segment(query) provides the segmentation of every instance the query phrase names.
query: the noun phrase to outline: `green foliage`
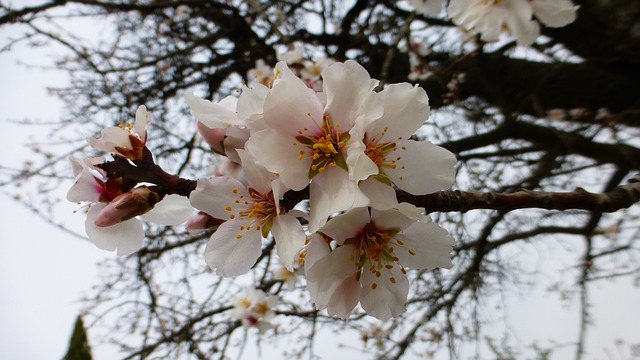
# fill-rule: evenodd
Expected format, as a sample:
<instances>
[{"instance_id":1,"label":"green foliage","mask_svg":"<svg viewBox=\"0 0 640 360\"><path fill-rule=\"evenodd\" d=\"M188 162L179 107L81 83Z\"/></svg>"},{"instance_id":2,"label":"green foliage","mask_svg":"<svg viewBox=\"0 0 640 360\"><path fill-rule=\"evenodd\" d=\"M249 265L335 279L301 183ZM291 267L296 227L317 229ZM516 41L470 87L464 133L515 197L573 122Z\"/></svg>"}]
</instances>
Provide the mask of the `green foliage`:
<instances>
[{"instance_id":1,"label":"green foliage","mask_svg":"<svg viewBox=\"0 0 640 360\"><path fill-rule=\"evenodd\" d=\"M81 316L78 316L75 323L73 332L71 338L69 342L69 346L66 354L63 358L63 360L92 360L91 350L88 341L86 332L83 323Z\"/></svg>"}]
</instances>

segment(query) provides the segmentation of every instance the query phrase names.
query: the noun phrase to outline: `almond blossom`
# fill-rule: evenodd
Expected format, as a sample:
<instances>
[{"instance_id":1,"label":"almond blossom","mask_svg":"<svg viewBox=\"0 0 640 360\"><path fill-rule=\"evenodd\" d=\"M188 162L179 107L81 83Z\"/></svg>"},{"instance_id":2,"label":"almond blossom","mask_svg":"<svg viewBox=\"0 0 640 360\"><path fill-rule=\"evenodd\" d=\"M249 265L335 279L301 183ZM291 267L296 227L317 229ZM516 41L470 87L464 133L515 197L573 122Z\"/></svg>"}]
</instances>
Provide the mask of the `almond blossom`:
<instances>
[{"instance_id":1,"label":"almond blossom","mask_svg":"<svg viewBox=\"0 0 640 360\"><path fill-rule=\"evenodd\" d=\"M110 127L102 130L100 139L89 137L87 140L92 148L109 153L114 153L134 161L141 160L143 156L143 149L146 143L147 137L147 129L151 121L151 117L145 106L141 104L136 111L136 119L133 125L128 123L124 126Z\"/></svg>"},{"instance_id":2,"label":"almond blossom","mask_svg":"<svg viewBox=\"0 0 640 360\"><path fill-rule=\"evenodd\" d=\"M379 95L384 106L384 115L369 122L361 122L351 131L350 144L347 161L355 180L360 181L372 176L377 180L388 185L393 185L412 194L421 195L441 190L450 187L454 180L456 159L452 153L427 141L417 141L409 138L429 117L429 109L428 97L424 89L405 83L388 85Z\"/></svg>"},{"instance_id":3,"label":"almond blossom","mask_svg":"<svg viewBox=\"0 0 640 360\"><path fill-rule=\"evenodd\" d=\"M276 64L276 80L265 100L263 115L267 129L252 129L251 137L246 144L246 149L270 171L277 174L284 185L293 190L301 190L310 183L310 210L309 231L314 231L325 222L330 214L357 206L365 206L368 201L349 176L345 160L349 132L357 122L368 122L381 116L383 111L382 104L373 90L378 84L378 80L373 80L362 66L353 61L332 64L322 72L324 93L317 93L311 89L289 69L284 61Z\"/></svg>"},{"instance_id":4,"label":"almond blossom","mask_svg":"<svg viewBox=\"0 0 640 360\"><path fill-rule=\"evenodd\" d=\"M247 180L248 186L231 177L217 177L210 179L199 180L196 190L191 193L190 199L193 206L215 218L225 220L212 235L205 249L205 260L211 269L224 276L234 276L246 273L251 268L262 252L262 239L267 237L272 231L276 242L276 249L282 263L287 269L292 270L295 254L303 245L306 237L303 229L297 218L284 212L279 203L280 197L286 189L276 177L256 163L252 156L243 150L238 150Z\"/></svg>"},{"instance_id":5,"label":"almond blossom","mask_svg":"<svg viewBox=\"0 0 640 360\"><path fill-rule=\"evenodd\" d=\"M262 333L273 327L271 321L275 315L273 308L278 304L278 298L259 289L250 286L246 288L246 293L237 299L236 299L231 317L234 320L240 320L245 327L256 327Z\"/></svg>"},{"instance_id":6,"label":"almond blossom","mask_svg":"<svg viewBox=\"0 0 640 360\"><path fill-rule=\"evenodd\" d=\"M449 15L454 23L469 31L480 34L482 41L497 41L501 33L506 30L515 36L518 44L526 46L532 44L540 33L540 25L533 19L533 15L544 24L550 27L561 27L567 25L575 20L578 7L568 0L451 0L448 9Z\"/></svg>"},{"instance_id":7,"label":"almond blossom","mask_svg":"<svg viewBox=\"0 0 640 360\"><path fill-rule=\"evenodd\" d=\"M107 177L106 173L94 165L104 162L103 158L88 158L80 159L73 157L69 157L75 177L74 183L67 193L67 200L74 202L88 202L89 206L85 223L85 230L88 236L98 248L109 251L117 250L117 255L122 256L130 255L142 246L144 235L143 224L136 216L144 214L144 219L163 225L175 225L186 221L192 211L186 198L175 195L166 195L162 201L150 203L146 200L141 202L137 200L127 203L124 199L131 196L131 191L135 192L146 191L135 188L131 189L122 179L111 179ZM124 204L124 208L116 208Z\"/></svg>"},{"instance_id":8,"label":"almond blossom","mask_svg":"<svg viewBox=\"0 0 640 360\"><path fill-rule=\"evenodd\" d=\"M404 312L409 288L409 283L405 273L407 268L418 269L451 268L450 255L454 242L445 230L428 219L421 221L416 221L397 210L380 211L366 208L356 208L343 215L331 219L314 235L305 253L305 271L312 300L318 309L326 309L329 314L346 319L358 303L370 315L382 320L397 316Z\"/></svg>"}]
</instances>

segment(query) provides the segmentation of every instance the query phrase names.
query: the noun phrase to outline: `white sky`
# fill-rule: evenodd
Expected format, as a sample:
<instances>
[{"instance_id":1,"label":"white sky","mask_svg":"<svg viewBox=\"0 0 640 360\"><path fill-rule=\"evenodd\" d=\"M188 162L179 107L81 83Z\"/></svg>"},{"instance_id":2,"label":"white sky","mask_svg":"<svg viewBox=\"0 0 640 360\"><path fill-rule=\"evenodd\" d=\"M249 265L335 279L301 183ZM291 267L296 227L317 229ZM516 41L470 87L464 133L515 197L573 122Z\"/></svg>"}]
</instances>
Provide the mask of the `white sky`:
<instances>
[{"instance_id":1,"label":"white sky","mask_svg":"<svg viewBox=\"0 0 640 360\"><path fill-rule=\"evenodd\" d=\"M96 262L115 255L98 249L89 242L74 237L46 223L6 196L0 193L0 294L0 359L57 359L63 356L80 305L77 300L96 283ZM24 145L30 135L38 135L39 128L18 126L8 120L28 118L54 121L59 113L60 103L46 93L44 87L65 80L64 75L30 69L15 64L19 58L31 63L46 63L50 50L36 50L17 47L13 52L0 55L0 140L5 150L0 160L1 165L16 165L31 156ZM594 326L589 332L588 359L606 359L615 360L640 359L640 353L634 358L629 351L629 344L640 343L640 334L637 330L640 323L639 290L632 287L630 278L610 284L602 283L592 287ZM522 351L533 339L552 337L559 343L572 343L576 340L577 315L577 300L568 308L558 307L552 296L538 291L518 297L507 297L507 308L511 314L508 318L507 325ZM96 360L112 359L116 357L112 348L96 347L94 342L93 354ZM69 215L63 221L76 229L81 229L83 216L71 212L75 205L69 205ZM550 253L542 252L530 255L534 261L543 264ZM0 34L0 45L10 32L3 28ZM572 356L572 352L559 353L556 359ZM623 346L616 348L617 339L625 340Z\"/></svg>"}]
</instances>

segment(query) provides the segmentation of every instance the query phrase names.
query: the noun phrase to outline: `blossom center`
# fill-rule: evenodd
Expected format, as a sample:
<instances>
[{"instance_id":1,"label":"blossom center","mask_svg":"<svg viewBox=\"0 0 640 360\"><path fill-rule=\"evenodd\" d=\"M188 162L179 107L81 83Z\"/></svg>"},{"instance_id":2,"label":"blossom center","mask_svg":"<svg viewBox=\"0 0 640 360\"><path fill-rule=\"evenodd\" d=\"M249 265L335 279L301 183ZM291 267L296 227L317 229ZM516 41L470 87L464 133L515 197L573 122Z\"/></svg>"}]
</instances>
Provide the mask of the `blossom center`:
<instances>
[{"instance_id":1,"label":"blossom center","mask_svg":"<svg viewBox=\"0 0 640 360\"><path fill-rule=\"evenodd\" d=\"M310 155L312 159L309 175L310 178L324 171L328 167L337 165L346 168L340 151L345 145L349 138L349 134L341 132L338 124L332 124L328 115L324 115L321 132L313 135L304 134L303 131L298 131L296 138L299 142L307 146L308 150L300 150L299 161L306 157L305 156ZM303 130L308 132L308 127Z\"/></svg>"},{"instance_id":2,"label":"blossom center","mask_svg":"<svg viewBox=\"0 0 640 360\"><path fill-rule=\"evenodd\" d=\"M377 277L381 276L381 269L385 268L390 269L394 266L391 264L396 262L400 259L394 255L394 249L392 240L399 231L398 229L379 229L374 222L369 222L354 239L349 239L346 243L353 243L357 250L357 258L354 258L356 266L356 278L359 280L365 268Z\"/></svg>"},{"instance_id":3,"label":"blossom center","mask_svg":"<svg viewBox=\"0 0 640 360\"><path fill-rule=\"evenodd\" d=\"M242 217L253 218L261 224L263 224L268 221L272 218L277 215L277 211L274 198L273 197L273 193L263 194L249 187L249 192L253 200L254 200L252 209L248 212L244 211L240 211L239 214Z\"/></svg>"}]
</instances>

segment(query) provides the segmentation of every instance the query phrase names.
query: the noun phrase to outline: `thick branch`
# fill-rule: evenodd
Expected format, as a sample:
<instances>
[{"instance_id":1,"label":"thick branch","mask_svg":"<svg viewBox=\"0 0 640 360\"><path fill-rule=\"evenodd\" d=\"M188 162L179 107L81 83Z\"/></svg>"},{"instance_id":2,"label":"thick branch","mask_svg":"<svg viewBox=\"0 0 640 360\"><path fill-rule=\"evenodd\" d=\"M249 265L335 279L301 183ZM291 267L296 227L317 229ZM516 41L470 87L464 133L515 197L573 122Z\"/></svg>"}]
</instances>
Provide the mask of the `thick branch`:
<instances>
[{"instance_id":1,"label":"thick branch","mask_svg":"<svg viewBox=\"0 0 640 360\"><path fill-rule=\"evenodd\" d=\"M592 193L580 188L573 192L538 192L527 190L523 190L508 194L491 192L473 192L454 190L443 191L436 193L419 196L411 195L403 191L398 191L398 201L407 202L426 208L428 212L442 211L440 212L454 211L465 212L476 209L491 209L506 212L518 209L531 208L538 208L552 210L560 210L579 209L594 212L613 212L629 207L640 200L640 176L635 176L628 184L616 187L611 191L604 193Z\"/></svg>"}]
</instances>

